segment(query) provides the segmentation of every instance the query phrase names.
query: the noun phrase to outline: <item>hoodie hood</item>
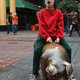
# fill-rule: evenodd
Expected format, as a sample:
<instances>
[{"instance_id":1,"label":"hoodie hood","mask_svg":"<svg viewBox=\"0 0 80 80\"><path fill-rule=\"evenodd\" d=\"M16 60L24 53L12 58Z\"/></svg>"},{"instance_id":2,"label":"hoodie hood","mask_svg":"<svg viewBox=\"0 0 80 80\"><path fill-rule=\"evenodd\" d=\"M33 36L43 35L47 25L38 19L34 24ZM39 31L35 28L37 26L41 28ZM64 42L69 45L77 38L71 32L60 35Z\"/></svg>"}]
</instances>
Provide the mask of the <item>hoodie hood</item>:
<instances>
[{"instance_id":1,"label":"hoodie hood","mask_svg":"<svg viewBox=\"0 0 80 80\"><path fill-rule=\"evenodd\" d=\"M55 0L54 7L56 10L57 6L57 0Z\"/></svg>"},{"instance_id":2,"label":"hoodie hood","mask_svg":"<svg viewBox=\"0 0 80 80\"><path fill-rule=\"evenodd\" d=\"M55 0L54 7L56 10L57 6L57 0ZM43 2L44 7L46 7L45 0Z\"/></svg>"}]
</instances>

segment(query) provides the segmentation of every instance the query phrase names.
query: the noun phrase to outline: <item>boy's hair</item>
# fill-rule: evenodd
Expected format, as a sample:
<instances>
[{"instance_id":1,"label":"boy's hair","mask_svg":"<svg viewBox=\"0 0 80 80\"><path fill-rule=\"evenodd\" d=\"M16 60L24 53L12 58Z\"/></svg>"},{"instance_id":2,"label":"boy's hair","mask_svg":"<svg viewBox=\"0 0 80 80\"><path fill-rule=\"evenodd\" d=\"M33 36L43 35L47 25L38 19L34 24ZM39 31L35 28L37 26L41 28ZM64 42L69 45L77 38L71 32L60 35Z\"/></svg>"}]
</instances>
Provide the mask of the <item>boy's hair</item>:
<instances>
[{"instance_id":1,"label":"boy's hair","mask_svg":"<svg viewBox=\"0 0 80 80\"><path fill-rule=\"evenodd\" d=\"M17 16L17 13L14 13L15 16Z\"/></svg>"},{"instance_id":2,"label":"boy's hair","mask_svg":"<svg viewBox=\"0 0 80 80\"><path fill-rule=\"evenodd\" d=\"M63 13L68 11L66 10L64 10Z\"/></svg>"},{"instance_id":3,"label":"boy's hair","mask_svg":"<svg viewBox=\"0 0 80 80\"><path fill-rule=\"evenodd\" d=\"M11 12L8 14L11 15L13 13Z\"/></svg>"},{"instance_id":4,"label":"boy's hair","mask_svg":"<svg viewBox=\"0 0 80 80\"><path fill-rule=\"evenodd\" d=\"M53 0L55 1L54 3L54 7L56 10L57 6L57 0ZM46 7L45 0L44 0L43 5L44 3L44 7Z\"/></svg>"}]
</instances>

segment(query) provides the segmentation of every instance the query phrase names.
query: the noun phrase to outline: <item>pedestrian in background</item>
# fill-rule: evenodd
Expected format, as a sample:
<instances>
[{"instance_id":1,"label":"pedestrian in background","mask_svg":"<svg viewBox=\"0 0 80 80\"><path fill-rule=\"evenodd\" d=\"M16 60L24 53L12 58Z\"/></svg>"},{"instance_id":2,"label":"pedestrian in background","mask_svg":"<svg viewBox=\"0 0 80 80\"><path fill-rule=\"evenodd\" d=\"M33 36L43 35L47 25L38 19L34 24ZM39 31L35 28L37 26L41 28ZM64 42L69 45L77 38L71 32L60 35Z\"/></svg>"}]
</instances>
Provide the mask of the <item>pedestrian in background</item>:
<instances>
[{"instance_id":1,"label":"pedestrian in background","mask_svg":"<svg viewBox=\"0 0 80 80\"><path fill-rule=\"evenodd\" d=\"M17 34L18 22L18 20L17 13L14 13L13 19L13 23L12 27L14 35Z\"/></svg>"},{"instance_id":2,"label":"pedestrian in background","mask_svg":"<svg viewBox=\"0 0 80 80\"><path fill-rule=\"evenodd\" d=\"M75 29L77 32L80 38L80 34L78 26L78 18L77 20L78 13L76 12L74 12L74 14L72 18L73 19L72 22L72 29L71 29L69 37L73 36L72 35L73 30Z\"/></svg>"},{"instance_id":3,"label":"pedestrian in background","mask_svg":"<svg viewBox=\"0 0 80 80\"><path fill-rule=\"evenodd\" d=\"M12 11L11 13L10 11L9 16L7 19L8 27L7 31L7 35L9 35L9 32L12 27Z\"/></svg>"},{"instance_id":4,"label":"pedestrian in background","mask_svg":"<svg viewBox=\"0 0 80 80\"><path fill-rule=\"evenodd\" d=\"M63 17L64 23L64 29L66 33L66 35L69 35L67 28L67 15L66 17L67 12L66 9L63 13Z\"/></svg>"},{"instance_id":5,"label":"pedestrian in background","mask_svg":"<svg viewBox=\"0 0 80 80\"><path fill-rule=\"evenodd\" d=\"M69 19L69 30L70 32L72 28L72 24L74 11L71 11L70 15L68 21Z\"/></svg>"}]
</instances>

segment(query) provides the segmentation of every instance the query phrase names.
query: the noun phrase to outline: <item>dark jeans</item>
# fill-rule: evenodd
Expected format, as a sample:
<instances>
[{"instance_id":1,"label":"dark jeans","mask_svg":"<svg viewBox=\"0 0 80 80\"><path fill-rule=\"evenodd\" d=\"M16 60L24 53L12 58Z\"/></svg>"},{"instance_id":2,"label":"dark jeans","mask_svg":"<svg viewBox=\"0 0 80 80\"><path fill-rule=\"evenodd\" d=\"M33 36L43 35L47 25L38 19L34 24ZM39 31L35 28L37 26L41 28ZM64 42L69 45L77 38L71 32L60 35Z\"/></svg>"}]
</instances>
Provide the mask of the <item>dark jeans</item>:
<instances>
[{"instance_id":1,"label":"dark jeans","mask_svg":"<svg viewBox=\"0 0 80 80\"><path fill-rule=\"evenodd\" d=\"M77 24L72 24L72 27L71 32L73 32L74 28L75 28L78 33L79 31Z\"/></svg>"},{"instance_id":2,"label":"dark jeans","mask_svg":"<svg viewBox=\"0 0 80 80\"><path fill-rule=\"evenodd\" d=\"M64 25L64 27L66 34L68 34L67 25Z\"/></svg>"},{"instance_id":3,"label":"dark jeans","mask_svg":"<svg viewBox=\"0 0 80 80\"><path fill-rule=\"evenodd\" d=\"M47 43L46 40L44 40L40 35L37 37L36 44L34 49L33 62L33 74L37 75L38 73L39 68L39 64L41 53L41 51L44 45ZM71 63L71 48L65 40L63 37L60 41L60 43L66 50L68 54L69 58L69 62ZM54 41L54 40L53 39L53 41Z\"/></svg>"},{"instance_id":4,"label":"dark jeans","mask_svg":"<svg viewBox=\"0 0 80 80\"><path fill-rule=\"evenodd\" d=\"M17 33L17 29L18 25L17 24L13 24L12 27L12 29L14 34Z\"/></svg>"},{"instance_id":5,"label":"dark jeans","mask_svg":"<svg viewBox=\"0 0 80 80\"><path fill-rule=\"evenodd\" d=\"M11 25L8 25L7 33L8 35L11 28L12 28L12 24L10 24Z\"/></svg>"}]
</instances>

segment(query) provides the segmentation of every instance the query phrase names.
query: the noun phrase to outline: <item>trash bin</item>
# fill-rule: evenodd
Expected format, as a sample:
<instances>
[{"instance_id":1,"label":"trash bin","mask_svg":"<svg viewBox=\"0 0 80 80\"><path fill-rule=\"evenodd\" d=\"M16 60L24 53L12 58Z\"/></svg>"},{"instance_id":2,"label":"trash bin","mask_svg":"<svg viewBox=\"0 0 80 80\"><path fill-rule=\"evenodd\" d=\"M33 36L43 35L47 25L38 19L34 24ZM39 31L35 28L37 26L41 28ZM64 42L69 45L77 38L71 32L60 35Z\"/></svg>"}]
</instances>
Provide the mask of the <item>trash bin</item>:
<instances>
[{"instance_id":1,"label":"trash bin","mask_svg":"<svg viewBox=\"0 0 80 80\"><path fill-rule=\"evenodd\" d=\"M32 25L31 28L32 31L35 31L36 29L34 25Z\"/></svg>"}]
</instances>

